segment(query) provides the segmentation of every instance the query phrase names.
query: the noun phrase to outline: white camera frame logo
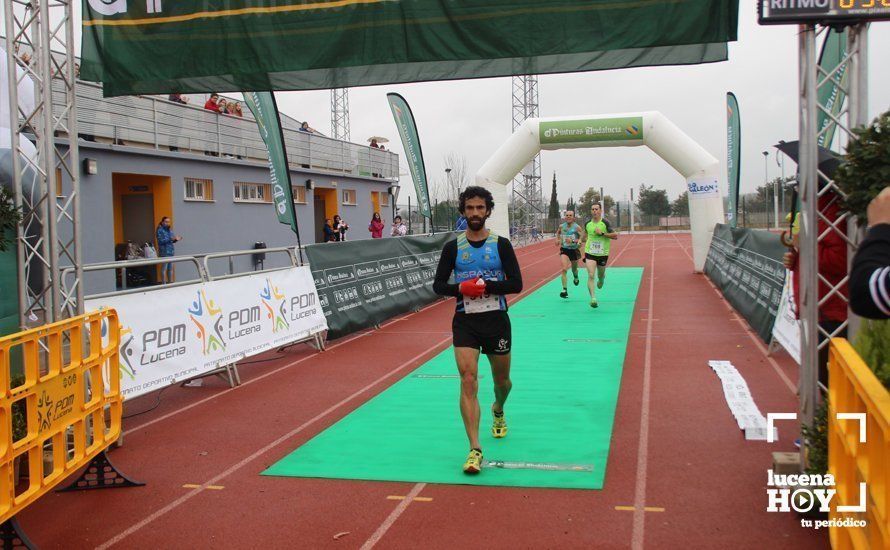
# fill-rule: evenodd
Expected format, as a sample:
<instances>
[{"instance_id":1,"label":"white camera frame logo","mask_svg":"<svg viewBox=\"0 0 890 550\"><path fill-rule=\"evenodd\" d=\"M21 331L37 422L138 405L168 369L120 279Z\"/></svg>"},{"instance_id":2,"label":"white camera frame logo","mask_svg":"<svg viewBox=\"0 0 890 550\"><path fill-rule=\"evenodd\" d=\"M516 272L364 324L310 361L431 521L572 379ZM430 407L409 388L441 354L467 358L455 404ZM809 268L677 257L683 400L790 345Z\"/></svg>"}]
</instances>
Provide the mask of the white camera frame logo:
<instances>
[{"instance_id":1,"label":"white camera frame logo","mask_svg":"<svg viewBox=\"0 0 890 550\"><path fill-rule=\"evenodd\" d=\"M776 420L797 420L797 413L767 413L767 442L772 443L776 441L776 436L777 432L774 426ZM867 439L866 428L867 422L865 413L837 413L835 417L839 420L857 420L859 425L859 443L866 443ZM859 505L841 505L837 506L837 512L844 512L861 513L866 511L867 491L865 482L860 482L859 487ZM820 498L820 503L824 505L835 495L831 494L824 503ZM790 502L794 503L796 499L792 498Z\"/></svg>"}]
</instances>

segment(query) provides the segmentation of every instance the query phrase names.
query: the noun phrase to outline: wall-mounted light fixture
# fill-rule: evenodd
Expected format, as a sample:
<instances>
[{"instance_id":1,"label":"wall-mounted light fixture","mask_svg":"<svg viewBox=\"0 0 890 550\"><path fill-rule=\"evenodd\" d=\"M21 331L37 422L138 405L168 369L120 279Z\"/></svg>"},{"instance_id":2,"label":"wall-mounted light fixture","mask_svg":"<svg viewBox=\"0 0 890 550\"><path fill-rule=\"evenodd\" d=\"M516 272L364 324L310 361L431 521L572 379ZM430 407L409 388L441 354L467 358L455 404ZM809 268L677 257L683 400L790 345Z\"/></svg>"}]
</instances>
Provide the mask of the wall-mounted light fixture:
<instances>
[{"instance_id":1,"label":"wall-mounted light fixture","mask_svg":"<svg viewBox=\"0 0 890 550\"><path fill-rule=\"evenodd\" d=\"M82 164L84 173L90 175L98 175L98 163L96 159L88 158L84 158Z\"/></svg>"}]
</instances>

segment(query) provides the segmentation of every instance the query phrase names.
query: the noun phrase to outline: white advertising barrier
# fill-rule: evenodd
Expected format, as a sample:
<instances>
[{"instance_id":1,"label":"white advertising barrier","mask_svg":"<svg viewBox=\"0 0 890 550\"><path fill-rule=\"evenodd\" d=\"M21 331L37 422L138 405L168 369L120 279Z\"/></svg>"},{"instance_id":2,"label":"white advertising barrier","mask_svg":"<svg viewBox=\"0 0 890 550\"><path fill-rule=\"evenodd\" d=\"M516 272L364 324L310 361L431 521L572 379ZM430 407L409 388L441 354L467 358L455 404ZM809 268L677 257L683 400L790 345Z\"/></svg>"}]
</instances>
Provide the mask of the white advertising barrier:
<instances>
[{"instance_id":1,"label":"white advertising barrier","mask_svg":"<svg viewBox=\"0 0 890 550\"><path fill-rule=\"evenodd\" d=\"M772 333L773 339L781 345L799 365L801 361L800 346L800 324L795 314L795 304L792 277L791 271L786 271L785 283Z\"/></svg>"},{"instance_id":2,"label":"white advertising barrier","mask_svg":"<svg viewBox=\"0 0 890 550\"><path fill-rule=\"evenodd\" d=\"M264 351L307 338L328 328L321 308L313 278L308 267L296 267L288 269L235 278L85 301L87 311L103 308L114 308L118 314L121 326L120 352L121 392L125 398L132 398L214 370L221 366Z\"/></svg>"}]
</instances>

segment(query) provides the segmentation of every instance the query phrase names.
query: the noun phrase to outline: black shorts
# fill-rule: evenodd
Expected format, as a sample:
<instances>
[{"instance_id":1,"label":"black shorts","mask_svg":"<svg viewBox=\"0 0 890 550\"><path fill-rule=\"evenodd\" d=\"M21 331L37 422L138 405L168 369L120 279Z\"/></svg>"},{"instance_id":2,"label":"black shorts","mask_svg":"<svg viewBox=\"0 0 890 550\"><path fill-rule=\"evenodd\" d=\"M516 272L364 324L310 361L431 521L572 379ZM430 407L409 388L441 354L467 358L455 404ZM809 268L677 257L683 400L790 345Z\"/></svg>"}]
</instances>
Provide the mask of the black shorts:
<instances>
[{"instance_id":1,"label":"black shorts","mask_svg":"<svg viewBox=\"0 0 890 550\"><path fill-rule=\"evenodd\" d=\"M585 254L585 260L591 260L595 261L596 265L601 267L605 267L607 263L608 256L596 256L586 253Z\"/></svg>"},{"instance_id":2,"label":"black shorts","mask_svg":"<svg viewBox=\"0 0 890 550\"><path fill-rule=\"evenodd\" d=\"M578 261L580 258L580 250L578 249L562 248L561 246L560 250L560 254L568 257L572 261Z\"/></svg>"},{"instance_id":3,"label":"black shorts","mask_svg":"<svg viewBox=\"0 0 890 550\"><path fill-rule=\"evenodd\" d=\"M474 314L468 314L461 312L455 313L452 324L453 338L453 347L466 347L476 349L481 349L483 354L502 355L510 354L512 341L510 320L506 311L494 311Z\"/></svg>"}]
</instances>

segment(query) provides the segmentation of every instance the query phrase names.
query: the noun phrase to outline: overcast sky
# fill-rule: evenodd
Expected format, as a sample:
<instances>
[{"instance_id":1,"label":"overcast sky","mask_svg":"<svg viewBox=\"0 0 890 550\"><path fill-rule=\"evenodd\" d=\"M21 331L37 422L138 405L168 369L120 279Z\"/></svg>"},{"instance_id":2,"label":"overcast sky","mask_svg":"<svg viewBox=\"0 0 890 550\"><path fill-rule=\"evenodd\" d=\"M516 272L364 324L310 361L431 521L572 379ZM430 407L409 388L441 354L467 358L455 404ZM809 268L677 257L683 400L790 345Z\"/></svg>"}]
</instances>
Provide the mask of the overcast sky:
<instances>
[{"instance_id":1,"label":"overcast sky","mask_svg":"<svg viewBox=\"0 0 890 550\"><path fill-rule=\"evenodd\" d=\"M763 151L769 149L768 170L771 179L780 173L772 146L779 140L795 140L798 134L797 95L798 47L796 26L758 26L753 2L743 1L740 9L739 40L729 44L729 61L697 66L644 68L539 76L540 115L544 117L659 110L722 162L721 182L726 189L726 134L725 93L735 92L740 104L742 132L741 191L752 191L765 180ZM410 104L416 117L429 179L444 177L444 155L452 151L465 156L472 176L512 132L511 78L484 79L353 88L349 91L352 141L359 142L374 134L389 137L391 149L400 154L404 173L408 169L385 95L391 91L400 92ZM646 147L550 151L542 153L542 174L547 198L553 173L557 172L559 201L563 203L570 194L576 198L590 186L601 187L618 200L642 182L666 189L672 200L685 189L685 180ZM890 109L890 63L878 53L890 51L890 22L872 24L870 31L869 117ZM330 92L277 92L280 109L295 118L309 120L312 126L330 135ZM414 195L412 178L404 175L399 203L406 203L408 194ZM793 163L788 163L785 174L794 173Z\"/></svg>"}]
</instances>

